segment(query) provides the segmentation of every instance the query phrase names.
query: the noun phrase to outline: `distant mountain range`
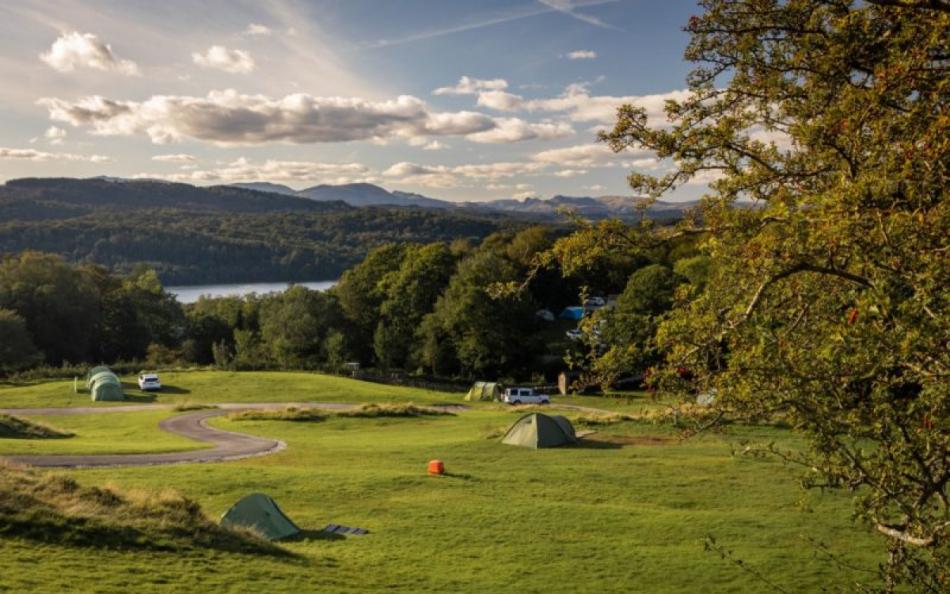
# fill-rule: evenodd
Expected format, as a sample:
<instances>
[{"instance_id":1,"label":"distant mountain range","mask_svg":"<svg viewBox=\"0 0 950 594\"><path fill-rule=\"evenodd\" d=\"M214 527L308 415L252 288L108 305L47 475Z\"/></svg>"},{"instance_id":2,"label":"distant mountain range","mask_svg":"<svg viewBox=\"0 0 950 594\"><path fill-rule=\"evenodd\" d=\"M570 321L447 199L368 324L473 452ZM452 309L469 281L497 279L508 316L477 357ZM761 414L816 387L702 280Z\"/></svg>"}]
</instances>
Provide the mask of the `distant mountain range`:
<instances>
[{"instance_id":1,"label":"distant mountain range","mask_svg":"<svg viewBox=\"0 0 950 594\"><path fill-rule=\"evenodd\" d=\"M523 218L551 219L563 217L562 210L571 210L584 217L593 219L614 218L630 219L640 216L638 206L645 202L642 198L626 196L575 197L558 195L549 199L529 198L524 200L506 199L482 202L453 202L400 191L390 191L374 184L360 183L337 185L320 185L297 191L287 186L265 182L234 184L229 186L252 190L306 198L321 202L341 201L352 206L394 206L451 209L463 209L475 211L513 214ZM648 217L659 220L674 220L682 217L683 211L697 205L698 201L682 202L671 202L657 201L646 209Z\"/></svg>"}]
</instances>

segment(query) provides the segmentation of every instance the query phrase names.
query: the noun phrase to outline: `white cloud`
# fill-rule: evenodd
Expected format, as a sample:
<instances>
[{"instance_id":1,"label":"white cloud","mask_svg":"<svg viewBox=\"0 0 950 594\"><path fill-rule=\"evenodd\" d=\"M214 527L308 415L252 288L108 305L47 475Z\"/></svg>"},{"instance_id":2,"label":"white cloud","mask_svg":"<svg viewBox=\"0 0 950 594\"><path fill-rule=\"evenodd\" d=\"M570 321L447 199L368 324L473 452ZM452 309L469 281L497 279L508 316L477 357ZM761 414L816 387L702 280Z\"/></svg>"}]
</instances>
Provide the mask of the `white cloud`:
<instances>
[{"instance_id":1,"label":"white cloud","mask_svg":"<svg viewBox=\"0 0 950 594\"><path fill-rule=\"evenodd\" d=\"M467 181L484 180L494 181L524 175L530 175L539 173L545 168L546 164L526 162L499 162L480 164L471 164L451 166L441 165L424 165L408 162L401 162L393 165L381 174L388 178L397 178L400 182L439 188L447 188L458 187ZM524 184L518 184L522 187L531 187ZM489 184L499 188L499 184Z\"/></svg>"},{"instance_id":2,"label":"white cloud","mask_svg":"<svg viewBox=\"0 0 950 594\"><path fill-rule=\"evenodd\" d=\"M101 163L112 162L111 158L100 155L83 155L67 153L52 153L28 149L17 149L0 147L0 160L13 160L43 162L52 161L78 161L94 163Z\"/></svg>"},{"instance_id":3,"label":"white cloud","mask_svg":"<svg viewBox=\"0 0 950 594\"><path fill-rule=\"evenodd\" d=\"M437 140L430 140L422 135L417 137L413 137L408 140L408 144L411 146L417 147L427 151L436 151L450 149L449 145L442 143Z\"/></svg>"},{"instance_id":4,"label":"white cloud","mask_svg":"<svg viewBox=\"0 0 950 594\"><path fill-rule=\"evenodd\" d=\"M600 124L609 125L615 122L617 108L624 104L632 104L645 108L650 125L661 125L667 120L664 110L665 102L670 99L681 101L689 97L689 90L678 90L660 94L636 96L593 96L585 84L572 84L557 98L526 101L523 107L529 111L564 112L574 122L595 122Z\"/></svg>"},{"instance_id":5,"label":"white cloud","mask_svg":"<svg viewBox=\"0 0 950 594\"><path fill-rule=\"evenodd\" d=\"M249 52L236 49L232 50L220 45L210 46L205 53L196 52L192 53L193 62L201 67L217 69L236 74L247 74L252 72L255 68L255 62Z\"/></svg>"},{"instance_id":6,"label":"white cloud","mask_svg":"<svg viewBox=\"0 0 950 594\"><path fill-rule=\"evenodd\" d=\"M54 69L60 72L71 72L77 69L84 68L114 72L127 76L138 76L140 72L135 62L128 60L121 60L116 57L110 45L102 41L95 35L88 33L73 32L65 33L55 40L48 51L40 54L40 59Z\"/></svg>"},{"instance_id":7,"label":"white cloud","mask_svg":"<svg viewBox=\"0 0 950 594\"><path fill-rule=\"evenodd\" d=\"M536 163L526 162L493 162L495 163L459 165L452 168L452 172L462 175L466 177L484 179L497 179L537 173L544 169L545 165Z\"/></svg>"},{"instance_id":8,"label":"white cloud","mask_svg":"<svg viewBox=\"0 0 950 594\"><path fill-rule=\"evenodd\" d=\"M603 167L612 166L617 156L608 146L598 143L592 143L543 151L533 155L532 160L539 162L553 165L568 166L575 168L592 167Z\"/></svg>"},{"instance_id":9,"label":"white cloud","mask_svg":"<svg viewBox=\"0 0 950 594\"><path fill-rule=\"evenodd\" d=\"M567 54L567 58L570 60L589 60L596 59L598 55L595 51L591 50L575 50Z\"/></svg>"},{"instance_id":10,"label":"white cloud","mask_svg":"<svg viewBox=\"0 0 950 594\"><path fill-rule=\"evenodd\" d=\"M477 79L467 76L462 76L457 84L451 87L440 87L433 91L433 95L471 95L479 93L481 91L494 91L503 90L508 87L508 83L503 79L493 79L487 80L481 79Z\"/></svg>"},{"instance_id":11,"label":"white cloud","mask_svg":"<svg viewBox=\"0 0 950 594\"><path fill-rule=\"evenodd\" d=\"M512 196L513 199L523 201L532 198L538 198L538 194L533 190L527 190L529 191L524 191L517 193Z\"/></svg>"},{"instance_id":12,"label":"white cloud","mask_svg":"<svg viewBox=\"0 0 950 594\"><path fill-rule=\"evenodd\" d=\"M515 118L497 118L495 122L495 126L489 130L468 135L469 140L480 143L509 143L527 140L548 140L566 137L574 134L574 128L567 122L551 122L531 123Z\"/></svg>"},{"instance_id":13,"label":"white cloud","mask_svg":"<svg viewBox=\"0 0 950 594\"><path fill-rule=\"evenodd\" d=\"M621 162L621 166L628 168L645 169L655 170L660 168L661 164L660 160L654 157L647 157L643 158L639 158L628 161Z\"/></svg>"},{"instance_id":14,"label":"white cloud","mask_svg":"<svg viewBox=\"0 0 950 594\"><path fill-rule=\"evenodd\" d=\"M51 126L44 132L44 138L52 145L58 145L63 143L67 134L66 130L63 129L56 126Z\"/></svg>"},{"instance_id":15,"label":"white cloud","mask_svg":"<svg viewBox=\"0 0 950 594\"><path fill-rule=\"evenodd\" d=\"M247 28L244 32L245 35L252 36L268 36L274 33L272 29L264 25L253 23L247 26Z\"/></svg>"},{"instance_id":16,"label":"white cloud","mask_svg":"<svg viewBox=\"0 0 950 594\"><path fill-rule=\"evenodd\" d=\"M154 161L172 163L194 163L197 159L193 155L180 153L178 154L171 154L157 155L150 158Z\"/></svg>"},{"instance_id":17,"label":"white cloud","mask_svg":"<svg viewBox=\"0 0 950 594\"><path fill-rule=\"evenodd\" d=\"M606 190L607 188L604 186L600 184L592 184L594 185L584 186L583 189L596 192L601 192Z\"/></svg>"},{"instance_id":18,"label":"white cloud","mask_svg":"<svg viewBox=\"0 0 950 594\"><path fill-rule=\"evenodd\" d=\"M530 184L522 183L511 185L513 184L501 183L490 183L484 186L487 190L494 191L509 191L514 190L522 192L530 191L533 192L535 188Z\"/></svg>"},{"instance_id":19,"label":"white cloud","mask_svg":"<svg viewBox=\"0 0 950 594\"><path fill-rule=\"evenodd\" d=\"M566 178L575 177L588 174L588 170L584 169L563 169L556 171L553 175L557 177Z\"/></svg>"},{"instance_id":20,"label":"white cloud","mask_svg":"<svg viewBox=\"0 0 950 594\"><path fill-rule=\"evenodd\" d=\"M450 188L457 187L461 181L451 172L449 167L443 166L425 166L407 162L401 162L393 165L383 172L383 176L390 178L398 178L399 182L435 188Z\"/></svg>"},{"instance_id":21,"label":"white cloud","mask_svg":"<svg viewBox=\"0 0 950 594\"><path fill-rule=\"evenodd\" d=\"M558 138L573 134L573 128L566 122L529 123L515 118L494 118L478 112L433 112L424 101L410 95L382 101L340 97L316 97L305 94L293 94L278 99L260 95L244 95L232 90L210 92L206 97L156 95L142 102L120 101L94 96L72 101L55 98L42 98L38 103L46 107L52 121L90 127L96 135L124 135L147 134L154 143L167 143L192 138L222 145L257 144L272 142L313 143L455 135L464 136L479 143L501 143L525 140Z\"/></svg>"},{"instance_id":22,"label":"white cloud","mask_svg":"<svg viewBox=\"0 0 950 594\"><path fill-rule=\"evenodd\" d=\"M510 111L520 109L524 102L523 97L503 91L497 90L493 91L483 91L478 94L477 105L501 111Z\"/></svg>"},{"instance_id":23,"label":"white cloud","mask_svg":"<svg viewBox=\"0 0 950 594\"><path fill-rule=\"evenodd\" d=\"M188 170L188 171L163 175L141 174L135 177L157 177L171 181L194 183L228 183L258 181L289 182L315 182L333 184L352 183L358 181L370 181L374 179L367 167L357 163L326 163L303 161L268 160L261 162L255 162L242 157L231 162L227 162L213 168Z\"/></svg>"},{"instance_id":24,"label":"white cloud","mask_svg":"<svg viewBox=\"0 0 950 594\"><path fill-rule=\"evenodd\" d=\"M770 144L774 143L776 147L779 151L790 151L793 147L793 142L791 137L783 131L777 130L766 130L762 125L757 125L749 130L748 135L751 140L758 141L766 144Z\"/></svg>"}]
</instances>

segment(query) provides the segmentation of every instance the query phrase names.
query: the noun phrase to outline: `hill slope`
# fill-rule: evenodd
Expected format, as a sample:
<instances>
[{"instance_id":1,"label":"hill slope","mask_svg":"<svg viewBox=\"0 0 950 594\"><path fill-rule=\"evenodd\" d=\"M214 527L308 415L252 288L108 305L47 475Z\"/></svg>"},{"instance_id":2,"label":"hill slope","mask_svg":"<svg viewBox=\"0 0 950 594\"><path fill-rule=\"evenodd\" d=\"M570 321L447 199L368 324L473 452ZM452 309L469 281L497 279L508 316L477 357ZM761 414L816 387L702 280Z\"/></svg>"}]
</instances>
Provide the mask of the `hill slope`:
<instances>
[{"instance_id":1,"label":"hill slope","mask_svg":"<svg viewBox=\"0 0 950 594\"><path fill-rule=\"evenodd\" d=\"M343 271L361 260L370 249L387 242L428 242L461 238L477 240L510 224L498 215L387 207L356 208L339 201L316 201L305 198L225 186L205 188L160 182L58 179L13 180L0 188L0 254L36 250L59 254L68 260L95 262L123 272L142 262L156 269L167 284L197 284L225 282L303 281L335 278Z\"/></svg>"}]
</instances>

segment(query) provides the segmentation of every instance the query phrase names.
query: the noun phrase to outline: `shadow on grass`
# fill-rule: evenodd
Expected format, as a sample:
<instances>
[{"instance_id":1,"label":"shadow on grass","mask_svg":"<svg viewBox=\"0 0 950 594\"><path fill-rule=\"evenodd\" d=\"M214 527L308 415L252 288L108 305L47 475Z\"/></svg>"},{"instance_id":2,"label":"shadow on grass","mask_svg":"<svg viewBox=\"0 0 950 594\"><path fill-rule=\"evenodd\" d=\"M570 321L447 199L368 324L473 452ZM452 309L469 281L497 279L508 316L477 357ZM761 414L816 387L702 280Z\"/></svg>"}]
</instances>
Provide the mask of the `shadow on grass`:
<instances>
[{"instance_id":1,"label":"shadow on grass","mask_svg":"<svg viewBox=\"0 0 950 594\"><path fill-rule=\"evenodd\" d=\"M155 394L132 394L126 393L123 400L128 402L149 403L153 402L157 399Z\"/></svg>"},{"instance_id":2,"label":"shadow on grass","mask_svg":"<svg viewBox=\"0 0 950 594\"><path fill-rule=\"evenodd\" d=\"M469 474L448 472L445 472L441 475L433 475L437 477L442 476L440 477L450 478L468 481L475 480L473 476Z\"/></svg>"},{"instance_id":3,"label":"shadow on grass","mask_svg":"<svg viewBox=\"0 0 950 594\"><path fill-rule=\"evenodd\" d=\"M281 540L282 543L289 542L331 541L341 541L347 539L343 534L331 533L321 530L303 529L297 534L291 537Z\"/></svg>"},{"instance_id":4,"label":"shadow on grass","mask_svg":"<svg viewBox=\"0 0 950 594\"><path fill-rule=\"evenodd\" d=\"M160 391L161 394L176 395L190 394L192 392L190 389L184 388L178 386L163 384L163 385Z\"/></svg>"},{"instance_id":5,"label":"shadow on grass","mask_svg":"<svg viewBox=\"0 0 950 594\"><path fill-rule=\"evenodd\" d=\"M582 438L578 440L576 447L587 449L622 449L622 444L613 442L587 438Z\"/></svg>"}]
</instances>

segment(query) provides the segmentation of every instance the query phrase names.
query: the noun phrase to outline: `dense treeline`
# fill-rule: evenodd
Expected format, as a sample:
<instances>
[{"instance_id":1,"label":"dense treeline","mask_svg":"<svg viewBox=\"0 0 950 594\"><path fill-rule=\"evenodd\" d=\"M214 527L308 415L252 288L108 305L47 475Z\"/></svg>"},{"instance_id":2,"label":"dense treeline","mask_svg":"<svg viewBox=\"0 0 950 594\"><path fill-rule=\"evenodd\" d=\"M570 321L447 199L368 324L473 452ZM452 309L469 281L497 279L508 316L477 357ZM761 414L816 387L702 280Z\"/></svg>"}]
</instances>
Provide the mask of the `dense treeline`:
<instances>
[{"instance_id":1,"label":"dense treeline","mask_svg":"<svg viewBox=\"0 0 950 594\"><path fill-rule=\"evenodd\" d=\"M354 208L340 202L321 202L230 187L197 188L189 185L152 182L112 182L101 180L28 179L11 181L0 187L0 254L34 250L58 254L71 262L94 263L128 274L140 263L146 263L166 285L328 279L338 277L343 271L361 261L370 249L391 242L418 242L447 241L461 237L477 241L498 230L518 224L502 218L425 209L388 207Z\"/></svg>"},{"instance_id":2,"label":"dense treeline","mask_svg":"<svg viewBox=\"0 0 950 594\"><path fill-rule=\"evenodd\" d=\"M530 227L518 232L496 232L477 245L467 241L386 244L371 251L360 263L344 273L337 287L324 293L297 286L278 294L203 299L184 307L163 289L155 272L142 266L126 275L119 276L98 265L72 265L53 255L29 251L0 261L0 331L5 339L0 355L0 370L10 372L40 364L89 363L139 360L148 365L181 364L215 365L234 369L320 369L338 371L349 361L374 369L470 379L477 377L549 380L568 363L584 371L588 383L606 384L640 373L656 356L648 356L655 320L670 308L672 291L687 279L673 271L669 258L677 256L676 250L645 257L611 260L611 273L590 286L596 266L563 271L551 255L571 238L558 238L546 227ZM603 307L582 323L583 331L570 341L566 335L578 322L547 319L592 292L605 296L617 292L616 307ZM523 291L499 296L496 286L524 281Z\"/></svg>"}]
</instances>

